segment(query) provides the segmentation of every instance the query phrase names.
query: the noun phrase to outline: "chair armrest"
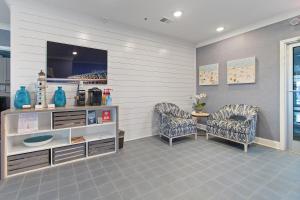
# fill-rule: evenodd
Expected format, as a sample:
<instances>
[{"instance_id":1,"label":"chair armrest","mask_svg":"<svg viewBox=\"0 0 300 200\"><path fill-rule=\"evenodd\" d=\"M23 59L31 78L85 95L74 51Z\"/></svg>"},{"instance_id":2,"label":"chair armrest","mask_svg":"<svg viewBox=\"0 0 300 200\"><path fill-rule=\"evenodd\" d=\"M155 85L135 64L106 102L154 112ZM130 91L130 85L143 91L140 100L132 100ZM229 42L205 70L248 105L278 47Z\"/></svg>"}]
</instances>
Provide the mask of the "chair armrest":
<instances>
[{"instance_id":1,"label":"chair armrest","mask_svg":"<svg viewBox=\"0 0 300 200\"><path fill-rule=\"evenodd\" d=\"M247 137L247 142L253 142L255 139L256 132L257 120L257 114L252 115L248 116L246 120L243 122L244 126L248 127L247 128L247 133L246 131Z\"/></svg>"},{"instance_id":2,"label":"chair armrest","mask_svg":"<svg viewBox=\"0 0 300 200\"><path fill-rule=\"evenodd\" d=\"M172 116L167 115L163 113L161 113L161 126L166 127L164 126L169 126L175 123L174 122L174 121Z\"/></svg>"},{"instance_id":3,"label":"chair armrest","mask_svg":"<svg viewBox=\"0 0 300 200\"><path fill-rule=\"evenodd\" d=\"M189 113L183 110L180 110L178 114L178 117L186 119L192 119L192 117L191 113Z\"/></svg>"},{"instance_id":4,"label":"chair armrest","mask_svg":"<svg viewBox=\"0 0 300 200\"><path fill-rule=\"evenodd\" d=\"M219 111L213 113L212 114L211 112L208 118L208 120L219 120L223 118L223 116L221 112Z\"/></svg>"},{"instance_id":5,"label":"chair armrest","mask_svg":"<svg viewBox=\"0 0 300 200\"><path fill-rule=\"evenodd\" d=\"M256 123L257 119L257 114L253 115L249 115L245 121L243 122L245 125L249 126L253 123Z\"/></svg>"}]
</instances>

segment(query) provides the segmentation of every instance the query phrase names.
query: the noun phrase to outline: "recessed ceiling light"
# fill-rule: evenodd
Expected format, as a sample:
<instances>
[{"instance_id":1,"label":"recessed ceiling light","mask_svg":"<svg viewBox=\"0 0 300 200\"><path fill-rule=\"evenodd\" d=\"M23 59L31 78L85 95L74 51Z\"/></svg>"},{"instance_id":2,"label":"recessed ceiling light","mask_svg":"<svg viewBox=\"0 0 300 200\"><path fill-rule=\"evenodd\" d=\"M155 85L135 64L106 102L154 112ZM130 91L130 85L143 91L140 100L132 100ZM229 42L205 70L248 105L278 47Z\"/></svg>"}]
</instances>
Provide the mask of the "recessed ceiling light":
<instances>
[{"instance_id":1,"label":"recessed ceiling light","mask_svg":"<svg viewBox=\"0 0 300 200\"><path fill-rule=\"evenodd\" d=\"M218 32L222 32L224 29L224 27L219 27L215 30Z\"/></svg>"},{"instance_id":2,"label":"recessed ceiling light","mask_svg":"<svg viewBox=\"0 0 300 200\"><path fill-rule=\"evenodd\" d=\"M78 54L77 51L73 51L72 53L73 55L77 55Z\"/></svg>"},{"instance_id":3,"label":"recessed ceiling light","mask_svg":"<svg viewBox=\"0 0 300 200\"><path fill-rule=\"evenodd\" d=\"M173 14L173 16L177 18L181 17L183 13L181 12L183 11L175 11Z\"/></svg>"}]
</instances>

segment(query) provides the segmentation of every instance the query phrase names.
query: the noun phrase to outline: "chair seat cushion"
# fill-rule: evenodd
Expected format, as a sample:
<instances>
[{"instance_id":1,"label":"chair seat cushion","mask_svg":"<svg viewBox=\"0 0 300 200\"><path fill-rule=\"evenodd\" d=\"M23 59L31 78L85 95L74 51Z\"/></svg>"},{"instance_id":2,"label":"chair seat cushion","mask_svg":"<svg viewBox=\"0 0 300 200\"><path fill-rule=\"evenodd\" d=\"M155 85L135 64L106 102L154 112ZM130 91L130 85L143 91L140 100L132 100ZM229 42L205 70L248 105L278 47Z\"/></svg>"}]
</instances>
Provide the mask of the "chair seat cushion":
<instances>
[{"instance_id":1,"label":"chair seat cushion","mask_svg":"<svg viewBox=\"0 0 300 200\"><path fill-rule=\"evenodd\" d=\"M173 117L175 118L172 118L172 122L173 126L171 127L176 128L182 127L180 128L182 128L190 126L196 126L196 121L192 119L177 118Z\"/></svg>"},{"instance_id":2,"label":"chair seat cushion","mask_svg":"<svg viewBox=\"0 0 300 200\"><path fill-rule=\"evenodd\" d=\"M229 119L227 120L209 120L207 121L207 125L213 127L217 127L221 129L230 131L238 133L248 133L249 129L249 127L245 124L243 122Z\"/></svg>"},{"instance_id":3,"label":"chair seat cushion","mask_svg":"<svg viewBox=\"0 0 300 200\"><path fill-rule=\"evenodd\" d=\"M165 135L169 137L170 138L182 136L193 134L197 133L197 127L192 125L188 125L190 126L180 127L181 126L174 127L167 129L164 130L163 135Z\"/></svg>"},{"instance_id":4,"label":"chair seat cushion","mask_svg":"<svg viewBox=\"0 0 300 200\"><path fill-rule=\"evenodd\" d=\"M163 132L163 134L171 138L171 137L175 137L187 135L193 134L197 132L197 130L196 121L192 119L188 119L171 117L169 122L166 126Z\"/></svg>"}]
</instances>

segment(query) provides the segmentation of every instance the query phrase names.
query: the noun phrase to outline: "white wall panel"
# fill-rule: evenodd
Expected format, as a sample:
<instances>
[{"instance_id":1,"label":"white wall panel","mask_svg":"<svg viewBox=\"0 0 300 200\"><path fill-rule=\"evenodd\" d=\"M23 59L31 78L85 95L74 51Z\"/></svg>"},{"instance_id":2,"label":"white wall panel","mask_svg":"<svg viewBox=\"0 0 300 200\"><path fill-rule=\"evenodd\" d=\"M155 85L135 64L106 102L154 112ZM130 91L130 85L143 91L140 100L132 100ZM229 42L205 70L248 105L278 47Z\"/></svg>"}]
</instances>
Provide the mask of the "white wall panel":
<instances>
[{"instance_id":1,"label":"white wall panel","mask_svg":"<svg viewBox=\"0 0 300 200\"><path fill-rule=\"evenodd\" d=\"M113 103L120 106L120 128L126 131L126 140L136 139L156 134L156 129L152 124L156 122L153 117L153 107L156 103L164 101L173 102L187 110L191 110L191 97L195 92L195 49L194 45L134 28L112 23L104 23L98 20L78 15L74 15L51 8L44 9L42 6L29 8L23 5L16 4L11 7L11 43L12 59L11 80L12 84L11 91L13 96L21 84L28 87L34 100L34 84L37 78L37 74L41 69L46 70L46 41L52 41L108 50L108 85L96 85L101 88L113 88ZM68 105L73 105L77 86L70 84L62 84L63 88L66 92ZM47 89L47 98L50 103L57 84L50 83ZM87 85L87 89L95 85Z\"/></svg>"}]
</instances>

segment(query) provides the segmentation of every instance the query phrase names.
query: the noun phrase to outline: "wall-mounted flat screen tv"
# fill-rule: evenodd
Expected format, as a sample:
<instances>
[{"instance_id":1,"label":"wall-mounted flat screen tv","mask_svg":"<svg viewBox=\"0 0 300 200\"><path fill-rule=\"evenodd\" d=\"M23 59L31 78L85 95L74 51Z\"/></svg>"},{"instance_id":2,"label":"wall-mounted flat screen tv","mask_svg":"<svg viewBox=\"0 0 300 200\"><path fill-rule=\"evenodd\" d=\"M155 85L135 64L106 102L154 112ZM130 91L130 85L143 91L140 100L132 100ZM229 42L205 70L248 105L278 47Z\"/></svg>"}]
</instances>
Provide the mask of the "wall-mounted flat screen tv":
<instances>
[{"instance_id":1,"label":"wall-mounted flat screen tv","mask_svg":"<svg viewBox=\"0 0 300 200\"><path fill-rule=\"evenodd\" d=\"M48 82L75 82L82 81L89 84L107 84L107 51L98 49L83 47L72 45L53 42L47 41L47 78Z\"/></svg>"}]
</instances>

